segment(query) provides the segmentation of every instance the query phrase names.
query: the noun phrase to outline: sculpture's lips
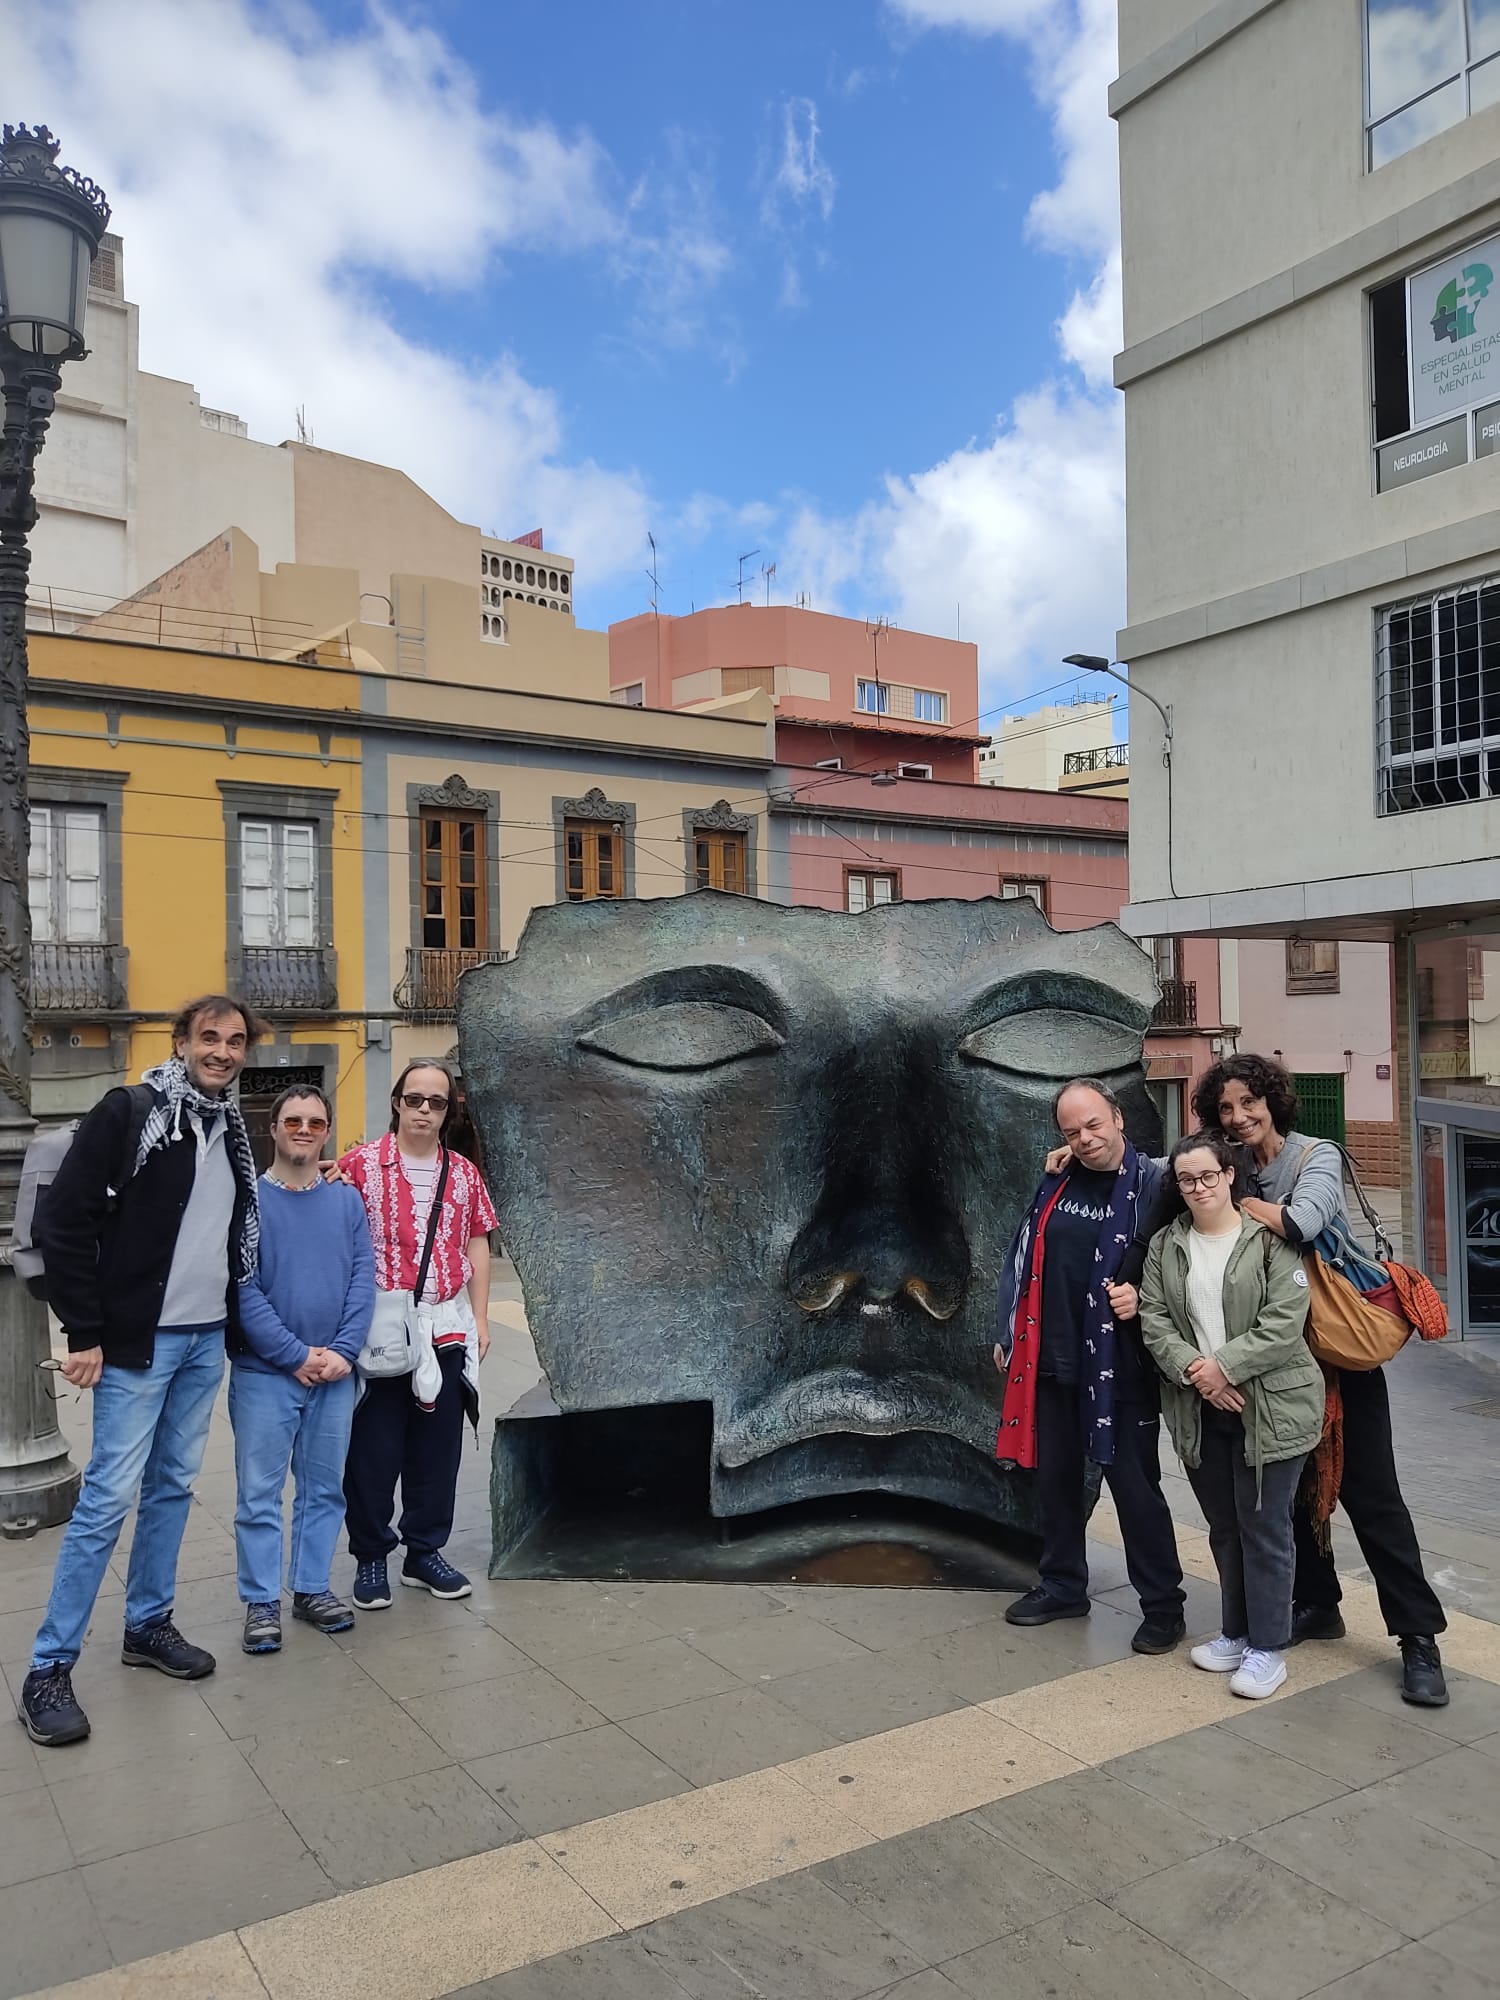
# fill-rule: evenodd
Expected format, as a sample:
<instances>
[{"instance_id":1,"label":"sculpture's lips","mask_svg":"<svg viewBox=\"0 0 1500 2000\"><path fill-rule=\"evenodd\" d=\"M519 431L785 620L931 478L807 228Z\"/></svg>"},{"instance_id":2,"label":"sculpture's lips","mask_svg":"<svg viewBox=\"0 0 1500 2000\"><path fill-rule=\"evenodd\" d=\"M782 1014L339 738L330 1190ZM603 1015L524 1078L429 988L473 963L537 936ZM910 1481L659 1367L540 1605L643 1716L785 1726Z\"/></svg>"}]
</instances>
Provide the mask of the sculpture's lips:
<instances>
[{"instance_id":1,"label":"sculpture's lips","mask_svg":"<svg viewBox=\"0 0 1500 2000\"><path fill-rule=\"evenodd\" d=\"M921 1370L874 1376L852 1367L803 1376L729 1418L718 1431L716 1447L720 1463L733 1468L810 1438L836 1433L889 1437L906 1432L933 1431L947 1434L992 1454L999 1414L988 1414L975 1391Z\"/></svg>"}]
</instances>

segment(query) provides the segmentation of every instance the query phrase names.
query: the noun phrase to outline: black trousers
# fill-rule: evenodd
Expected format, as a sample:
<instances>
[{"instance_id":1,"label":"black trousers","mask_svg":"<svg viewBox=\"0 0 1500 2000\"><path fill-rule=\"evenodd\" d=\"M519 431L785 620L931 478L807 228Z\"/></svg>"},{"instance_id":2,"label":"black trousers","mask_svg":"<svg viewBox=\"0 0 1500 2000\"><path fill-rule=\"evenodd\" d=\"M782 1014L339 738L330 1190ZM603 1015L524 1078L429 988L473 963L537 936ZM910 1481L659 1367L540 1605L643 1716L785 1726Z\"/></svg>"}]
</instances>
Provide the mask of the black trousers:
<instances>
[{"instance_id":1,"label":"black trousers","mask_svg":"<svg viewBox=\"0 0 1500 2000\"><path fill-rule=\"evenodd\" d=\"M1442 1606L1424 1573L1416 1531L1399 1486L1393 1448L1388 1389L1382 1370L1365 1372L1339 1371L1344 1417L1344 1471L1339 1498L1376 1586L1380 1608L1391 1636L1435 1636L1447 1628ZM1298 1609L1335 1607L1342 1595L1332 1554L1319 1549L1312 1520L1300 1507L1294 1517L1296 1548L1295 1601Z\"/></svg>"},{"instance_id":2,"label":"black trousers","mask_svg":"<svg viewBox=\"0 0 1500 2000\"><path fill-rule=\"evenodd\" d=\"M461 1346L437 1350L443 1383L434 1409L422 1411L413 1394L410 1376L369 1381L354 1414L344 1481L349 1548L357 1563L386 1556L401 1542L413 1553L441 1551L451 1536L465 1420L462 1386L464 1351ZM398 1478L401 1485L402 1511L397 1531L391 1526Z\"/></svg>"},{"instance_id":3,"label":"black trousers","mask_svg":"<svg viewBox=\"0 0 1500 2000\"><path fill-rule=\"evenodd\" d=\"M1145 1404L1122 1403L1114 1411L1115 1458L1103 1472L1120 1519L1127 1571L1145 1617L1180 1617L1185 1601L1173 1523L1161 1486L1159 1459L1159 1413ZM1078 1602L1087 1595L1085 1464L1079 1388L1039 1377L1037 1385L1037 1473L1040 1484L1043 1538L1039 1578L1049 1593L1065 1602Z\"/></svg>"}]
</instances>

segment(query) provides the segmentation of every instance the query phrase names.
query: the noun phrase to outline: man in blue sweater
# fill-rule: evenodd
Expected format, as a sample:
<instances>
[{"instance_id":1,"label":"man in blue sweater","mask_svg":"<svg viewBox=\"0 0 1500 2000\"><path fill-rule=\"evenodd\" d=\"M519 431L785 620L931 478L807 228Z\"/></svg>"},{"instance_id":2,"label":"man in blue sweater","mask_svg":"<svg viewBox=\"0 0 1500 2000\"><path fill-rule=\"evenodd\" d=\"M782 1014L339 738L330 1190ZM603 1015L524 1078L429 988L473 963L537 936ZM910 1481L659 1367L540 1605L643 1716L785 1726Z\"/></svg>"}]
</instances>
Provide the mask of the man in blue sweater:
<instances>
[{"instance_id":1,"label":"man in blue sweater","mask_svg":"<svg viewBox=\"0 0 1500 2000\"><path fill-rule=\"evenodd\" d=\"M330 1634L351 1628L354 1612L330 1590L331 1561L344 1514L343 1478L356 1392L353 1365L365 1339L374 1309L374 1260L363 1203L355 1188L323 1177L317 1164L332 1123L329 1101L320 1089L301 1084L281 1094L272 1109L274 1161L259 1183L261 1222L258 1269L238 1287L238 1328L227 1339L232 1362L228 1408L234 1432L237 1490L235 1525L239 1595L246 1608L242 1645L247 1654L280 1650L283 1549L282 1497L290 1465L296 1481L290 1560L293 1615Z\"/></svg>"}]
</instances>

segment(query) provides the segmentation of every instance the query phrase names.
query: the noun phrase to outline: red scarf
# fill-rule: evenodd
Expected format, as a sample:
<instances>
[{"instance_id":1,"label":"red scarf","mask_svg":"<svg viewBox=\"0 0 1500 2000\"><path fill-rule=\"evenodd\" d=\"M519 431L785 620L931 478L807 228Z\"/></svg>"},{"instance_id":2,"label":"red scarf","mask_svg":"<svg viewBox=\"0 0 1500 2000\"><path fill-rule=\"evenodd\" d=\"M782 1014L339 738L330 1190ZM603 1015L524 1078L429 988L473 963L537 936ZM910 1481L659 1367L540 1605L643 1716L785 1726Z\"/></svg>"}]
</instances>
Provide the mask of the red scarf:
<instances>
[{"instance_id":1,"label":"red scarf","mask_svg":"<svg viewBox=\"0 0 1500 2000\"><path fill-rule=\"evenodd\" d=\"M1046 1222L1067 1184L1065 1176L1039 1216L1034 1234L1029 1271L1023 1292L1016 1306L1014 1339L1008 1364L1001 1422L997 1436L996 1458L1033 1470L1037 1463L1036 1394Z\"/></svg>"}]
</instances>

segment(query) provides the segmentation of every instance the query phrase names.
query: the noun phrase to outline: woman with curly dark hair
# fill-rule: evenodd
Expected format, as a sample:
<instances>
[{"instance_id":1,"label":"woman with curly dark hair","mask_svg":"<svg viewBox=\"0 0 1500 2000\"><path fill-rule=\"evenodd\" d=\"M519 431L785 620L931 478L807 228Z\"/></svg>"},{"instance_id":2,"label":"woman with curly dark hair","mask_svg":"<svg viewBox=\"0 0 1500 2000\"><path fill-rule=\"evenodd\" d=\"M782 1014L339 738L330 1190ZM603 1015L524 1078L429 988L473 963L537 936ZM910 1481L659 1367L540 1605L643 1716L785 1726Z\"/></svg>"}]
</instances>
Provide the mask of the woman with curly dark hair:
<instances>
[{"instance_id":1,"label":"woman with curly dark hair","mask_svg":"<svg viewBox=\"0 0 1500 2000\"><path fill-rule=\"evenodd\" d=\"M1338 1496L1375 1582L1382 1613L1402 1652L1402 1697L1418 1706L1443 1706L1449 1699L1435 1636L1447 1627L1441 1606L1424 1573L1417 1536L1399 1485L1394 1457L1387 1386L1381 1369L1365 1372L1332 1370L1342 1402L1344 1464ZM1202 1127L1221 1129L1244 1148L1250 1188L1242 1213L1301 1248L1332 1223L1352 1238L1354 1233L1344 1203L1343 1160L1338 1147L1295 1130L1299 1105L1291 1077L1280 1063L1259 1054L1240 1054L1215 1064L1194 1087L1193 1106ZM1323 1547L1310 1514L1300 1504L1295 1514L1296 1566L1292 1641L1342 1638L1341 1591L1331 1550Z\"/></svg>"}]
</instances>

